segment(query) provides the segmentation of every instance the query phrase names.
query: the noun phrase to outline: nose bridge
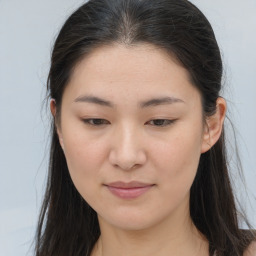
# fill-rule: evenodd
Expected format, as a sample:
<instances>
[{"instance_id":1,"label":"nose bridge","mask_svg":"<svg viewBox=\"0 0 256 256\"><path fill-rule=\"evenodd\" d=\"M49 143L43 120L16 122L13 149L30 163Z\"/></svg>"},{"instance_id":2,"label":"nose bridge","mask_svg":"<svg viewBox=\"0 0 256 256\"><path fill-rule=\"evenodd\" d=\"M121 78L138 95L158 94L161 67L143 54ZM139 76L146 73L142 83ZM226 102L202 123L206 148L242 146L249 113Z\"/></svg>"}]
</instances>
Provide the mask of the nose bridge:
<instances>
[{"instance_id":1,"label":"nose bridge","mask_svg":"<svg viewBox=\"0 0 256 256\"><path fill-rule=\"evenodd\" d=\"M112 149L110 153L110 160L113 165L118 166L123 169L128 170L132 168L136 165L141 165L145 162L146 158L144 147L141 138L140 129L136 127L137 126L130 122L126 122L116 128L112 145Z\"/></svg>"},{"instance_id":2,"label":"nose bridge","mask_svg":"<svg viewBox=\"0 0 256 256\"><path fill-rule=\"evenodd\" d=\"M136 130L134 126L130 123L126 124L128 123L124 124L120 127L119 128L117 132L118 133L118 137L119 143L121 147L121 149L125 149L124 150L130 147L135 147L135 144L138 142L136 136L137 131Z\"/></svg>"}]
</instances>

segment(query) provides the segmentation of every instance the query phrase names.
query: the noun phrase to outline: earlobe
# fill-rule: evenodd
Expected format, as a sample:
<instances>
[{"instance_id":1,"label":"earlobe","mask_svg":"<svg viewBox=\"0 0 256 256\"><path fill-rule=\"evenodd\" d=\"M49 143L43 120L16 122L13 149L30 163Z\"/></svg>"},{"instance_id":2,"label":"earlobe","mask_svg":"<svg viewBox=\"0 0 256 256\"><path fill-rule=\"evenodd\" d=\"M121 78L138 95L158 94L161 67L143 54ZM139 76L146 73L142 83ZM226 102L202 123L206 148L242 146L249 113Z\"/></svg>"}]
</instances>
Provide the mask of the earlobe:
<instances>
[{"instance_id":1,"label":"earlobe","mask_svg":"<svg viewBox=\"0 0 256 256\"><path fill-rule=\"evenodd\" d=\"M64 152L64 147L63 138L61 137L60 136L58 132L59 140L60 144Z\"/></svg>"},{"instance_id":2,"label":"earlobe","mask_svg":"<svg viewBox=\"0 0 256 256\"><path fill-rule=\"evenodd\" d=\"M50 102L50 109L53 116L54 118L56 115L56 103L55 99L51 99Z\"/></svg>"},{"instance_id":3,"label":"earlobe","mask_svg":"<svg viewBox=\"0 0 256 256\"><path fill-rule=\"evenodd\" d=\"M55 126L59 139L60 144L64 152L64 145L62 136L61 132L59 128L59 125L56 124L56 103L55 99L51 99L50 104L50 108L52 115L55 120Z\"/></svg>"},{"instance_id":4,"label":"earlobe","mask_svg":"<svg viewBox=\"0 0 256 256\"><path fill-rule=\"evenodd\" d=\"M226 102L224 98L220 97L219 97L216 102L216 113L206 119L206 122L203 136L203 140L202 144L201 153L205 153L207 151L217 142L221 135L223 129L223 125L225 117L226 111Z\"/></svg>"}]
</instances>

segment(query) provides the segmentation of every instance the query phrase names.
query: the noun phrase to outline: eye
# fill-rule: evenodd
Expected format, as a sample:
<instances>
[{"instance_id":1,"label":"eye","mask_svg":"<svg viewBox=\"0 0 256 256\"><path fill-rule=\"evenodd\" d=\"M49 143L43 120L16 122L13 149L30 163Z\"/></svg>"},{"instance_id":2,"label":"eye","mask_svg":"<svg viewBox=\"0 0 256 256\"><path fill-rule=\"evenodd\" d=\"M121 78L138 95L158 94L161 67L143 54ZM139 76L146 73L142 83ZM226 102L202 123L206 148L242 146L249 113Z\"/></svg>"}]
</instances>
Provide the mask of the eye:
<instances>
[{"instance_id":1,"label":"eye","mask_svg":"<svg viewBox=\"0 0 256 256\"><path fill-rule=\"evenodd\" d=\"M154 126L163 127L173 124L176 120L162 119L155 119L153 120L152 120L148 122L147 123Z\"/></svg>"},{"instance_id":2,"label":"eye","mask_svg":"<svg viewBox=\"0 0 256 256\"><path fill-rule=\"evenodd\" d=\"M90 125L95 126L99 126L109 124L109 122L107 120L98 118L93 118L89 119L83 119L83 122Z\"/></svg>"}]
</instances>

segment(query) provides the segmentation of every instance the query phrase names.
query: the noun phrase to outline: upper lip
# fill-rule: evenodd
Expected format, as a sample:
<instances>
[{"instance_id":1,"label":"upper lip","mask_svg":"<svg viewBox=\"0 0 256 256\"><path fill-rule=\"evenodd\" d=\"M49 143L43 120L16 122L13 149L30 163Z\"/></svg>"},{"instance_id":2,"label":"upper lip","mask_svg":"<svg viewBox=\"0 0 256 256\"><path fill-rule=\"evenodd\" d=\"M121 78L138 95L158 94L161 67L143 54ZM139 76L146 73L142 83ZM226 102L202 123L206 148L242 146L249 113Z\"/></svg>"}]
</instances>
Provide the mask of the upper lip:
<instances>
[{"instance_id":1,"label":"upper lip","mask_svg":"<svg viewBox=\"0 0 256 256\"><path fill-rule=\"evenodd\" d=\"M150 186L155 185L153 184L147 183L136 181L127 182L117 181L118 182L113 182L106 184L107 186L117 188L138 188Z\"/></svg>"}]
</instances>

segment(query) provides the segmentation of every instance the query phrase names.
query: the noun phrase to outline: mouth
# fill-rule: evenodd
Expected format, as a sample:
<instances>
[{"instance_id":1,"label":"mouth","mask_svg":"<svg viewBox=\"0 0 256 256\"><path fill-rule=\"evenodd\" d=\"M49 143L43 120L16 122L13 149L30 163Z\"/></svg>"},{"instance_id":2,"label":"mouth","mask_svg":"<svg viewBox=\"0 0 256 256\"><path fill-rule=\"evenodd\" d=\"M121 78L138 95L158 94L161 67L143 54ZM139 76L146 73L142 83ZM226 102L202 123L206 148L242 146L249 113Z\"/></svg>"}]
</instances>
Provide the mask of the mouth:
<instances>
[{"instance_id":1,"label":"mouth","mask_svg":"<svg viewBox=\"0 0 256 256\"><path fill-rule=\"evenodd\" d=\"M152 184L144 183L136 181L128 182L129 183L119 181L117 182L110 183L105 185L112 194L120 198L125 199L134 199L142 195L152 188L155 184Z\"/></svg>"}]
</instances>

